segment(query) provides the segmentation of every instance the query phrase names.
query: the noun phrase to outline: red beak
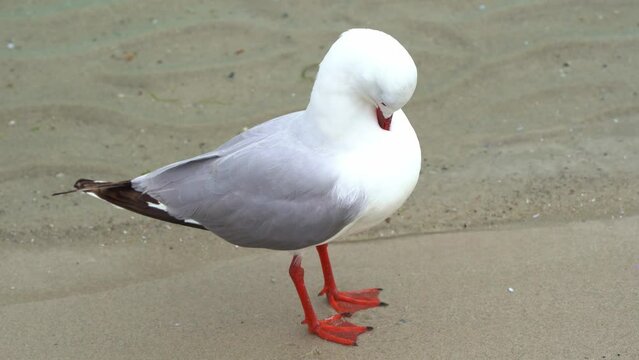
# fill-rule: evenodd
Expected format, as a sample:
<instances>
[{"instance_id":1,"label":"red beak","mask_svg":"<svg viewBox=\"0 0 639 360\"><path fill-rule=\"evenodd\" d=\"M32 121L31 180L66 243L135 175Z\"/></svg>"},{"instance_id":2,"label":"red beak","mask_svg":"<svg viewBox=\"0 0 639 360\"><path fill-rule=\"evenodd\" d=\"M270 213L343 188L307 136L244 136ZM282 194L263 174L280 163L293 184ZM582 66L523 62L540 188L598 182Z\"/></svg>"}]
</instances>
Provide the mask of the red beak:
<instances>
[{"instance_id":1,"label":"red beak","mask_svg":"<svg viewBox=\"0 0 639 360\"><path fill-rule=\"evenodd\" d=\"M381 108L377 107L376 112L378 123L381 128L385 130L390 131L390 128L392 119L392 115L387 118L385 118L383 112L379 109Z\"/></svg>"}]
</instances>

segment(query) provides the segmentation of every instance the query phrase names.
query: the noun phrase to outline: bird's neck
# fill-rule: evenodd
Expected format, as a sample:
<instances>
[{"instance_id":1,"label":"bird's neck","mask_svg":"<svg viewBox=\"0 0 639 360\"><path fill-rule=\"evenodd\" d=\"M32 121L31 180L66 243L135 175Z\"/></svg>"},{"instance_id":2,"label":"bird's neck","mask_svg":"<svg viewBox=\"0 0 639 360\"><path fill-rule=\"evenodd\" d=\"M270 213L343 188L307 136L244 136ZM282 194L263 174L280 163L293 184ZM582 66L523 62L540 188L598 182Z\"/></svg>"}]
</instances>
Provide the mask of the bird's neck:
<instances>
[{"instance_id":1,"label":"bird's neck","mask_svg":"<svg viewBox=\"0 0 639 360\"><path fill-rule=\"evenodd\" d=\"M351 85L349 79L333 75L325 78L320 70L312 92L306 114L308 121L314 122L315 127L329 138L337 142L348 144L350 137L360 137L378 130L375 114L375 107Z\"/></svg>"}]
</instances>

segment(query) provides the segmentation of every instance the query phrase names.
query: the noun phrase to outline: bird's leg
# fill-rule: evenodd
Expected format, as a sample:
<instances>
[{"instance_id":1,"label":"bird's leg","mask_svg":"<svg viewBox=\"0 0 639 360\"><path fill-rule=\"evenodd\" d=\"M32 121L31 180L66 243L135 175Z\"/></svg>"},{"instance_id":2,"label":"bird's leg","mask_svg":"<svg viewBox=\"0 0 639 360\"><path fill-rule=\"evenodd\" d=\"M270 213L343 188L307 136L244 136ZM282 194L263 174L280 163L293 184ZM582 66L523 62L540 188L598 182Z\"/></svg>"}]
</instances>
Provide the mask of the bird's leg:
<instances>
[{"instance_id":1,"label":"bird's leg","mask_svg":"<svg viewBox=\"0 0 639 360\"><path fill-rule=\"evenodd\" d=\"M316 247L319 255L324 277L324 286L319 295L326 295L330 304L337 312L341 313L345 312L352 313L361 310L374 307L388 305L379 300L378 296L382 289L380 288L374 288L351 291L338 291L335 282L327 249L327 243Z\"/></svg>"},{"instance_id":2,"label":"bird's leg","mask_svg":"<svg viewBox=\"0 0 639 360\"><path fill-rule=\"evenodd\" d=\"M323 320L318 320L307 292L304 281L304 270L301 265L301 256L295 255L290 265L289 272L299 296L305 315L305 320L301 323L306 323L308 327L309 332L313 333L326 340L345 345L356 345L357 336L372 329L372 327L358 326L344 320L343 317L349 316L349 314L337 314Z\"/></svg>"}]
</instances>

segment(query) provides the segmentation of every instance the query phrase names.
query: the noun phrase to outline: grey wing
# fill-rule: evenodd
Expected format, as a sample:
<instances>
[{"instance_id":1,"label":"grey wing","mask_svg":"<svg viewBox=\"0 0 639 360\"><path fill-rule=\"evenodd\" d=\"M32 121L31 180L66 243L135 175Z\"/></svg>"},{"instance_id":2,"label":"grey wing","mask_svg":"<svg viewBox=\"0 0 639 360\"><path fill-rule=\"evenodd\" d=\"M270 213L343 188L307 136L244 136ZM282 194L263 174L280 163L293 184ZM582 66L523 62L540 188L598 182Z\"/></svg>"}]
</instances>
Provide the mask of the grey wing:
<instances>
[{"instance_id":1,"label":"grey wing","mask_svg":"<svg viewBox=\"0 0 639 360\"><path fill-rule=\"evenodd\" d=\"M294 250L318 244L329 239L353 221L360 212L364 200L363 196L353 196L347 200L337 198L335 191L338 176L326 158L314 153L288 130L287 119L277 119L246 132L213 152L160 169L132 181L134 188L149 194L166 206L170 215L183 220L192 219L228 241L239 246L268 248L282 250Z\"/></svg>"}]
</instances>

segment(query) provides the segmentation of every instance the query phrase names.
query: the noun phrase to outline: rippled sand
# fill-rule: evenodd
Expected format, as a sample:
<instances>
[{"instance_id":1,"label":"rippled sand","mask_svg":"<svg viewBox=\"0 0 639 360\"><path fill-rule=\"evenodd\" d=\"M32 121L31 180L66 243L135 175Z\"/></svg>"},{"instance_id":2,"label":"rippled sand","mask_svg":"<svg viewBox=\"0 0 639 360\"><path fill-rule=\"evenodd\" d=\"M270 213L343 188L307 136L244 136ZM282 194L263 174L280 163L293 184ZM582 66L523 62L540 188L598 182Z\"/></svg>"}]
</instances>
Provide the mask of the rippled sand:
<instances>
[{"instance_id":1,"label":"rippled sand","mask_svg":"<svg viewBox=\"0 0 639 360\"><path fill-rule=\"evenodd\" d=\"M628 239L639 214L639 5L634 1L474 2L468 1L404 2L399 5L362 1L318 6L287 1L249 2L150 1L146 2L88 1L2 1L0 9L0 231L0 315L13 321L0 323L0 344L14 358L126 358L180 358L169 345L163 353L149 351L173 343L189 349L189 358L211 357L215 350L234 358L326 358L325 354L388 359L399 348L404 357L497 356L537 358L542 348L549 352L544 357L593 358L637 355L639 315L636 306L639 244ZM50 193L68 189L78 177L114 180L130 178L160 166L210 150L249 127L280 114L304 108L312 85L312 70L339 33L351 27L374 27L392 34L405 45L417 63L420 79L414 98L405 109L423 144L423 173L412 199L389 221L334 248L342 255L336 270L347 286L377 285L388 289L394 307L359 315L356 320L379 329L361 338L359 353L308 337L297 323L302 315L287 277L288 255L258 250L237 249L205 232L164 225L81 196L51 197ZM594 317L591 329L581 320L564 329L553 327L553 317L529 318L525 312L557 302L591 306L614 319L609 323ZM452 298L481 296L493 286L506 289L510 271L520 283L532 278L537 292L516 292L526 300L506 304L489 297L442 309ZM476 282L465 283L445 261L483 269ZM488 336L465 344L464 319L475 316L470 322ZM518 243L505 237L518 239L531 256L524 274L521 262L510 261ZM615 328L619 337L586 346L575 339L603 339L597 331ZM510 319L489 314L516 312L522 327L503 326ZM402 318L410 330L402 338L389 332ZM551 340L539 329L554 329L572 341ZM274 285L285 299L259 300ZM466 286L461 293L442 294L443 289L460 285ZM477 258L468 255L485 245L491 252ZM307 274L320 271L310 253ZM138 304L161 296L152 310ZM430 281L402 282L417 273ZM502 335L520 333L509 347ZM614 255L608 264L599 260L602 251ZM606 281L615 282L616 293L605 292ZM573 292L551 292L564 286L577 286ZM435 341L437 330L447 335L448 341ZM575 316L589 320L587 311L575 310ZM550 265L567 253L564 266ZM622 312L635 321L613 320ZM461 244L450 259L450 243ZM161 309L179 314L163 318ZM503 278L505 283L491 284L493 277ZM536 246L539 233L547 240ZM73 308L84 309L80 319ZM263 347L245 345L255 341Z\"/></svg>"}]
</instances>

